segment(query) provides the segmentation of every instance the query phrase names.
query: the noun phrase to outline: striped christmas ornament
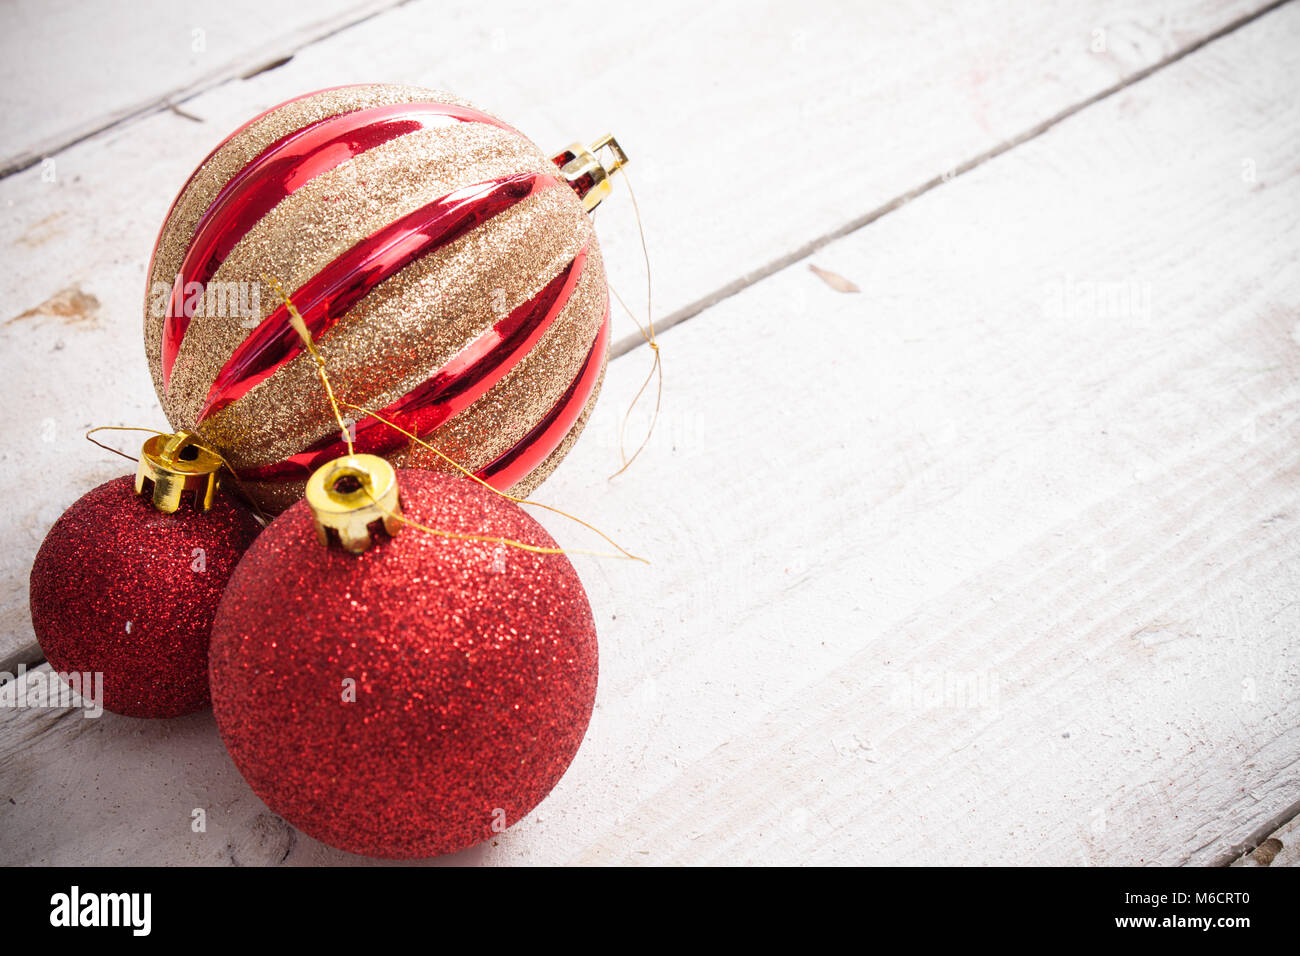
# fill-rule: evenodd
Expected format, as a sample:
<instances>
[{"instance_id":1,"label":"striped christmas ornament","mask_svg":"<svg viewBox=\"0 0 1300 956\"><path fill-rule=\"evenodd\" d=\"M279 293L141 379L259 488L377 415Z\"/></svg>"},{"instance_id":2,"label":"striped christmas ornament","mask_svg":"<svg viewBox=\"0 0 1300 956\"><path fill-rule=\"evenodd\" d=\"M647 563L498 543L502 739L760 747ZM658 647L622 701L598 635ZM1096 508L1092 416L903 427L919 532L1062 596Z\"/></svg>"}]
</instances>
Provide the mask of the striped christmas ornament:
<instances>
[{"instance_id":1,"label":"striped christmas ornament","mask_svg":"<svg viewBox=\"0 0 1300 956\"><path fill-rule=\"evenodd\" d=\"M159 399L173 428L196 433L230 461L244 490L271 514L298 500L313 469L345 452L336 420L286 306L262 277L277 279L310 328L337 394L422 437L502 491L526 495L551 473L581 431L598 395L608 353L609 297L600 252L588 212L609 189L608 176L627 160L608 138L615 161L607 166L578 144L552 158L504 122L453 96L408 86L370 85L326 90L292 100L254 118L219 145L191 176L169 210L153 252L145 310L145 347ZM447 470L445 463L375 417L354 414L355 451L382 455L398 466Z\"/></svg>"}]
</instances>

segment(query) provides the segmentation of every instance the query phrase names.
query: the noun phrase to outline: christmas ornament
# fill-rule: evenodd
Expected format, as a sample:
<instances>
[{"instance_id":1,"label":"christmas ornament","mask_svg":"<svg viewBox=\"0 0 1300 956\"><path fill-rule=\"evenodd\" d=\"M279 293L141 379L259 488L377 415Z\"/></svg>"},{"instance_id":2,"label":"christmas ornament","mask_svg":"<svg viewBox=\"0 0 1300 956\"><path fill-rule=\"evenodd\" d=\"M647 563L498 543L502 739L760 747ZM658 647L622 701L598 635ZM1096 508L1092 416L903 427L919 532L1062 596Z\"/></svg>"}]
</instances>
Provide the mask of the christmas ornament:
<instances>
[{"instance_id":1,"label":"christmas ornament","mask_svg":"<svg viewBox=\"0 0 1300 956\"><path fill-rule=\"evenodd\" d=\"M597 679L597 637L585 592L567 556L539 554L498 543L442 537L404 524L410 522L473 538L510 539L555 547L544 529L515 505L471 480L411 469L396 471L382 458L356 454L328 464L313 475L305 498L271 523L240 563L222 601L213 630L211 676L214 711L220 732L241 774L271 809L308 834L337 848L377 858L424 858L462 850L490 837L529 813L558 782L580 745L592 711Z\"/></svg>"},{"instance_id":2,"label":"christmas ornament","mask_svg":"<svg viewBox=\"0 0 1300 956\"><path fill-rule=\"evenodd\" d=\"M33 628L43 652L55 673L103 673L103 707L132 717L171 717L202 709L208 702L207 655L211 624L224 588L241 555L260 528L246 508L218 490L220 460L186 434L153 437L145 443L135 479L127 476L103 484L79 499L54 524L36 555L30 578L30 603Z\"/></svg>"},{"instance_id":3,"label":"christmas ornament","mask_svg":"<svg viewBox=\"0 0 1300 956\"><path fill-rule=\"evenodd\" d=\"M263 275L277 279L299 309L343 395L420 435L495 486L524 496L551 472L580 432L599 392L607 354L609 298L598 244L588 213L610 189L609 176L627 160L612 137L550 157L507 124L455 97L407 86L373 85L331 89L294 99L259 116L230 136L203 162L176 198L159 235L150 269L145 324L145 347L159 398L173 426L196 432L223 454L241 476L241 487L274 514L298 499L312 470L346 452L328 406L313 384L314 368L284 304L263 285ZM445 464L373 417L354 422L356 450L386 456L398 465L442 469Z\"/></svg>"}]
</instances>

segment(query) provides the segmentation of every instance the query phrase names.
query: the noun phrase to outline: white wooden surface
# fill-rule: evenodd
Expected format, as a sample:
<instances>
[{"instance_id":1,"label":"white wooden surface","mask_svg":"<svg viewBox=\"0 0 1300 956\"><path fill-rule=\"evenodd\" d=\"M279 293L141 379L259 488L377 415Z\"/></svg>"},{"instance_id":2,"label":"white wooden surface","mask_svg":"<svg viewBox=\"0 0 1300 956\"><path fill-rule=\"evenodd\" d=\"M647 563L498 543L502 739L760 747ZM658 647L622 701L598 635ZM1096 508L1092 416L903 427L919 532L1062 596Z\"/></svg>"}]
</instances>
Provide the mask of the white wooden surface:
<instances>
[{"instance_id":1,"label":"white wooden surface","mask_svg":"<svg viewBox=\"0 0 1300 956\"><path fill-rule=\"evenodd\" d=\"M399 0L314 0L310 3L269 5L259 0L97 0L9 0L1 13L4 33L0 33L0 108L7 136L0 150L0 176L54 155L71 144L129 118L175 105L204 89L273 66L305 43L328 35L394 5Z\"/></svg>"},{"instance_id":2,"label":"white wooden surface","mask_svg":"<svg viewBox=\"0 0 1300 956\"><path fill-rule=\"evenodd\" d=\"M1296 816L1268 836L1259 841L1259 845L1247 851L1231 865L1246 867L1265 867L1300 866L1300 816Z\"/></svg>"},{"instance_id":3,"label":"white wooden surface","mask_svg":"<svg viewBox=\"0 0 1300 956\"><path fill-rule=\"evenodd\" d=\"M120 469L80 439L90 424L162 425L139 341L144 274L158 227L178 187L216 143L250 116L306 90L379 78L457 90L501 114L541 143L563 144L613 129L628 149L653 255L661 327L717 301L789 259L959 168L1251 15L1260 0L1142 4L1118 2L1031 4L1009 17L992 3L828 4L707 5L676 0L602 19L600 29L573 30L569 23L590 13L581 5L539 19L531 3L411 3L300 48L285 66L178 101L187 116L155 111L65 149L45 162L0 180L0 244L9 267L0 275L0 296L10 314L0 325L0 353L50 358L6 363L6 381L35 419L11 415L1 425L8 447L25 446L29 467L39 471L78 463L69 482L12 489L19 545L0 553L0 669L38 658L26 611L27 569L48 527L73 500ZM626 195L621 189L597 214L611 283L638 302L642 260ZM64 76L49 61L34 81L45 101ZM616 317L614 354L640 340L629 320ZM68 18L66 29L96 32L94 18ZM156 77L156 96L171 96L171 75ZM266 20L282 22L284 5L267 3ZM25 123L13 122L13 142L24 143ZM47 360L77 374L50 375ZM1098 30L1105 49L1093 52Z\"/></svg>"},{"instance_id":4,"label":"white wooden surface","mask_svg":"<svg viewBox=\"0 0 1300 956\"><path fill-rule=\"evenodd\" d=\"M17 541L3 566L5 659L39 660L25 617L25 570L47 526L77 494L123 469L80 447L79 430L92 422L159 423L137 340L139 290L153 232L177 183L219 136L247 115L303 89L376 76L457 89L549 143L612 128L628 145L654 257L660 318L689 321L663 334L667 402L658 435L631 473L608 485L618 421L647 364L645 349L622 350L587 434L538 498L576 512L651 555L653 568L579 559L602 635L602 681L591 732L571 771L532 817L457 862L1225 863L1300 799L1300 711L1294 643L1300 570L1295 508L1300 190L1294 158L1300 115L1290 91L1300 59L1300 8L1236 4L1037 4L1010 17L995 4L770 7L756 14L681 6L666 23L628 13L577 37L549 19L525 31L507 14L409 4L300 49L287 66L186 100L202 125L167 112L147 115L62 151L53 185L35 167L3 179L6 300L17 319L1 327L6 378L30 414L6 417L5 475L18 485L21 448L70 472L19 497ZM235 772L206 714L166 723L9 708L0 713L0 861L26 863L358 863L273 819ZM625 202L602 210L598 224L618 289L634 300L637 256ZM573 62L595 82L580 96L536 80L554 62ZM850 279L862 292L836 293L796 258L813 248L812 263ZM562 543L584 543L562 523L544 519ZM193 808L208 810L208 832L190 832Z\"/></svg>"}]
</instances>

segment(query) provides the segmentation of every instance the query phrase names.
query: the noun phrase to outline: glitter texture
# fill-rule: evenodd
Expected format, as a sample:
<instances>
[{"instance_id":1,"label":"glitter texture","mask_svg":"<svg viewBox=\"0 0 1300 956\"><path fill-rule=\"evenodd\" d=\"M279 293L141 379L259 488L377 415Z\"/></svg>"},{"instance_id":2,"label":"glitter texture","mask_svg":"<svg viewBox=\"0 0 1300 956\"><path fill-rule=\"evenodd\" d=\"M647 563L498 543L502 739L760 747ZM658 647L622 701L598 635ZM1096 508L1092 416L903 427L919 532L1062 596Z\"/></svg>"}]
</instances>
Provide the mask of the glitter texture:
<instances>
[{"instance_id":1,"label":"glitter texture","mask_svg":"<svg viewBox=\"0 0 1300 956\"><path fill-rule=\"evenodd\" d=\"M383 535L359 557L317 544L309 506L301 500L272 523L245 556L230 583L214 624L211 663L214 709L219 729L240 772L271 809L311 836L353 853L386 858L424 858L463 850L516 823L539 803L563 775L582 741L592 710L598 676L595 626L583 587L567 556L535 554L502 545L446 539L408 526L392 539ZM468 480L405 468L397 473L404 513L414 521L451 532L510 538L552 548L555 542L524 510Z\"/></svg>"},{"instance_id":2,"label":"glitter texture","mask_svg":"<svg viewBox=\"0 0 1300 956\"><path fill-rule=\"evenodd\" d=\"M457 239L418 258L380 283L334 322L317 343L341 397L375 409L390 405L425 381L495 323L538 293L584 248L590 252L581 283L547 334L484 397L426 437L473 471L487 465L529 433L568 389L591 349L609 304L604 269L590 219L573 190L562 185L523 199ZM520 174L559 175L549 156L517 132L485 122L457 122L407 133L369 148L303 182L245 231L213 272L213 283L259 283L261 273L275 275L292 294L333 262L401 217L469 185ZM168 388L162 385L162 313L155 298L146 300L145 347L161 403L174 428L197 431L239 469L269 466L298 453L338 430L309 356L302 353L229 405L196 422L214 381L251 330L244 322L263 320L280 305L272 290L263 289L256 316L194 316L181 342ZM311 94L274 109L236 132L209 157L182 190L162 228L150 271L150 282L171 283L193 239L194 230L223 188L278 139L314 122L393 103L444 102L469 105L445 94L408 87L360 86ZM273 513L301 496L302 482L248 482L243 488ZM539 484L559 461L554 449L540 447L516 490Z\"/></svg>"},{"instance_id":3,"label":"glitter texture","mask_svg":"<svg viewBox=\"0 0 1300 956\"><path fill-rule=\"evenodd\" d=\"M209 512L198 512L188 501L171 516L154 510L148 499L134 494L134 478L123 477L97 487L72 505L51 528L36 556L29 581L33 630L54 672L103 672L105 709L133 717L171 717L199 710L208 704L207 656L211 624L225 586L241 555L258 533L259 525L247 511L222 491Z\"/></svg>"}]
</instances>

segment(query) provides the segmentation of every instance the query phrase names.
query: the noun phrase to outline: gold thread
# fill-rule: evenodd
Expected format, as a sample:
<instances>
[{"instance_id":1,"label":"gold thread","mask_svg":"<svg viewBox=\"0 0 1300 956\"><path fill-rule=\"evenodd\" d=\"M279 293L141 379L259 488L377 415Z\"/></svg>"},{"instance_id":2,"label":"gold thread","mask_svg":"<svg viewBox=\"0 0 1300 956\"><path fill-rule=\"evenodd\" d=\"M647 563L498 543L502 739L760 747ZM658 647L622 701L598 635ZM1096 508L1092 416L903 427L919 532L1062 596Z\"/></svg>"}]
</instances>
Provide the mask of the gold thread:
<instances>
[{"instance_id":1,"label":"gold thread","mask_svg":"<svg viewBox=\"0 0 1300 956\"><path fill-rule=\"evenodd\" d=\"M422 531L447 538L505 545L527 551L546 555L557 554L581 554L617 558L622 556L581 550L550 548L532 545L513 539L456 533L430 527L414 521L403 514L394 513L383 507L367 490L366 495L381 513L386 517L403 523Z\"/></svg>"},{"instance_id":2,"label":"gold thread","mask_svg":"<svg viewBox=\"0 0 1300 956\"><path fill-rule=\"evenodd\" d=\"M83 437L94 445L132 461L138 463L140 459L139 455L132 456L95 440L91 437L95 432L107 430L118 431L135 431L150 432L155 435L163 435L168 434L151 428L127 426L96 426L85 432Z\"/></svg>"},{"instance_id":3,"label":"gold thread","mask_svg":"<svg viewBox=\"0 0 1300 956\"><path fill-rule=\"evenodd\" d=\"M240 477L229 461L216 450L208 446L202 446L220 460L230 474L233 481L240 489L243 497L253 508L256 517L263 526L268 525L272 519L262 510L255 497L248 493Z\"/></svg>"},{"instance_id":4,"label":"gold thread","mask_svg":"<svg viewBox=\"0 0 1300 956\"><path fill-rule=\"evenodd\" d=\"M602 531L583 520L559 509L539 502L513 496L496 488L435 447L407 430L365 407L344 401L342 405L370 416L407 437L413 442L427 449L472 480L482 485L495 494L519 505L530 505L550 511L582 525L602 537L622 553L618 555L584 550L542 549L540 553L571 553L640 561L649 565L649 560L630 553ZM476 536L469 536L469 540L499 540L495 539L483 539ZM527 546L525 550L540 550L533 546ZM449 537L459 537L463 536L446 533ZM401 520L407 520L400 515L394 515ZM498 539L505 543L509 543L509 539Z\"/></svg>"},{"instance_id":5,"label":"gold thread","mask_svg":"<svg viewBox=\"0 0 1300 956\"><path fill-rule=\"evenodd\" d=\"M598 529L582 520L550 506L517 498L495 488L428 443L363 406L339 401L335 396L324 361L318 354L310 332L300 314L276 279L263 273L261 279L274 287L290 314L292 325L316 363L318 373L348 449L348 455L354 454L353 443L349 432L344 424L340 406L363 412L373 417L431 451L468 476L496 494L517 504L533 504L561 515L594 531L620 551L621 555L574 549L545 548L505 538L461 534L430 528L415 522L400 514L390 513L367 492L367 496L386 517L404 522L418 529L444 537L500 544L542 554L583 554L600 557L637 560L649 564L648 560L631 554Z\"/></svg>"},{"instance_id":6,"label":"gold thread","mask_svg":"<svg viewBox=\"0 0 1300 956\"><path fill-rule=\"evenodd\" d=\"M90 436L96 432L105 430L149 432L160 436L170 434L152 428L132 426L96 426L85 432L84 437L94 445L137 463L141 460L139 455L132 456L97 441ZM219 459L237 486L243 491L245 487L232 465L215 449L206 444L195 441L195 444ZM243 496L252 507L259 522L264 526L271 520L262 510L254 498L245 491Z\"/></svg>"},{"instance_id":7,"label":"gold thread","mask_svg":"<svg viewBox=\"0 0 1300 956\"><path fill-rule=\"evenodd\" d=\"M349 455L355 454L350 430L344 422L323 361L316 348L311 333L301 315L284 290L280 282L275 277L262 273L260 278L272 286L290 314L290 322L302 341L316 365L318 374L322 383L340 429L340 433L347 447Z\"/></svg>"},{"instance_id":8,"label":"gold thread","mask_svg":"<svg viewBox=\"0 0 1300 956\"><path fill-rule=\"evenodd\" d=\"M652 366L624 415L619 431L619 447L621 467L609 477L609 481L626 471L648 444L656 426L661 407L663 380L661 356L653 322L651 266L643 225L633 187L625 167L622 171L627 186L637 224L646 272L647 318L648 333L612 285L610 291L637 326L638 330L654 354ZM625 433L631 415L656 372L658 377L655 407L645 437L629 459L625 453Z\"/></svg>"}]
</instances>

